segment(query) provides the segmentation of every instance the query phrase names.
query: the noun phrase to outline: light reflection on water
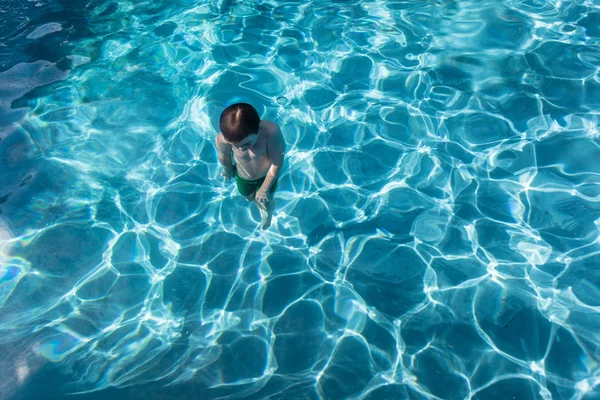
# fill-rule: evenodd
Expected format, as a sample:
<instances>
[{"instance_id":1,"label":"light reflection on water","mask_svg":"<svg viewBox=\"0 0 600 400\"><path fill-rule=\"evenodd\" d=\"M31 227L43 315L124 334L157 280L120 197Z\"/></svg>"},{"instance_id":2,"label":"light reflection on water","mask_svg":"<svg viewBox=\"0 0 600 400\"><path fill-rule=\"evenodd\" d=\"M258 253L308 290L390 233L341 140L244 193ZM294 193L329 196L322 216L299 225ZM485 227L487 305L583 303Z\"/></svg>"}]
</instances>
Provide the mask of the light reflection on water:
<instances>
[{"instance_id":1,"label":"light reflection on water","mask_svg":"<svg viewBox=\"0 0 600 400\"><path fill-rule=\"evenodd\" d=\"M123 396L234 398L595 398L600 382L600 277L597 271L600 230L598 144L600 7L592 1L417 2L413 1L280 2L258 1L92 2L84 6L42 1L25 5L8 1L0 14L3 62L0 74L0 240L0 365L6 373L0 383L2 397L39 398L44 374L58 373L67 385L52 385L52 393L87 393L114 387L131 389ZM258 230L259 212L246 204L232 184L222 182L213 142L219 111L237 100L253 103L264 117L280 124L289 149L277 192L277 209L270 230Z\"/></svg>"}]
</instances>

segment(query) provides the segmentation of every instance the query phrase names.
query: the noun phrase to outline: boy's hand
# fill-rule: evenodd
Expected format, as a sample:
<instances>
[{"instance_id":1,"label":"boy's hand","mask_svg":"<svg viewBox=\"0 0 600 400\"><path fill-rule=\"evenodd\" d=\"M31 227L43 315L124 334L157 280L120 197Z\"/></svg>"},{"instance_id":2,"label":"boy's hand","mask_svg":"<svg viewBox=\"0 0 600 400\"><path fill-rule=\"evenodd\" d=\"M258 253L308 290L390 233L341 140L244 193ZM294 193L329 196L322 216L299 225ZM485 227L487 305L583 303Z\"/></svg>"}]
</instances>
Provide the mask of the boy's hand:
<instances>
[{"instance_id":1,"label":"boy's hand","mask_svg":"<svg viewBox=\"0 0 600 400\"><path fill-rule=\"evenodd\" d=\"M229 180L230 179L235 175L235 171L233 167L223 167L221 174L224 178L225 180Z\"/></svg>"},{"instance_id":2,"label":"boy's hand","mask_svg":"<svg viewBox=\"0 0 600 400\"><path fill-rule=\"evenodd\" d=\"M259 202L259 203L266 204L269 200L267 191L262 189L258 189L256 192L255 196L255 200Z\"/></svg>"}]
</instances>

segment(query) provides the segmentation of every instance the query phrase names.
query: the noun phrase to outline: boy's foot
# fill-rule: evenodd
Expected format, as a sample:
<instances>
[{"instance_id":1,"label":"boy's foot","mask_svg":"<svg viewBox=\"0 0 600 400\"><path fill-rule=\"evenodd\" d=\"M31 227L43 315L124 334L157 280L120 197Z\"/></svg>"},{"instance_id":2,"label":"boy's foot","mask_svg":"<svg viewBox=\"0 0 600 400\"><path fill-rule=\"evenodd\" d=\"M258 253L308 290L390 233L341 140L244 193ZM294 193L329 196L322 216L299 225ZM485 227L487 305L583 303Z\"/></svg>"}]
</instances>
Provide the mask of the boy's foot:
<instances>
[{"instance_id":1,"label":"boy's foot","mask_svg":"<svg viewBox=\"0 0 600 400\"><path fill-rule=\"evenodd\" d=\"M268 228L271 224L272 217L272 213L263 211L261 209L261 214L262 220L260 226L261 229L264 230Z\"/></svg>"}]
</instances>

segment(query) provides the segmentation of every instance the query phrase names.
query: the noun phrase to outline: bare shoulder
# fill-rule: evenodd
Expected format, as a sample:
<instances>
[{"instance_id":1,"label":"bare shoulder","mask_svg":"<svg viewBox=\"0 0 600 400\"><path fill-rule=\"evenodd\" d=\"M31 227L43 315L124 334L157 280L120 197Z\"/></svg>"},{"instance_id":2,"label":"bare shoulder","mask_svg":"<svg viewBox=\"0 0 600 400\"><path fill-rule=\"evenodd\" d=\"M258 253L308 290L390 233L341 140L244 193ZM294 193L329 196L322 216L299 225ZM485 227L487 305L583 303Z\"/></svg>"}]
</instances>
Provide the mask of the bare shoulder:
<instances>
[{"instance_id":1,"label":"bare shoulder","mask_svg":"<svg viewBox=\"0 0 600 400\"><path fill-rule=\"evenodd\" d=\"M269 141L277 140L278 141L283 141L283 136L281 132L280 127L274 122L267 120L261 120L262 128L263 128L263 132Z\"/></svg>"},{"instance_id":2,"label":"bare shoulder","mask_svg":"<svg viewBox=\"0 0 600 400\"><path fill-rule=\"evenodd\" d=\"M222 133L220 132L216 137L215 141L218 151L226 153L227 152L231 150L232 148L231 144L226 141Z\"/></svg>"},{"instance_id":3,"label":"bare shoulder","mask_svg":"<svg viewBox=\"0 0 600 400\"><path fill-rule=\"evenodd\" d=\"M284 156L286 150L286 146L284 138L282 133L278 125L271 121L263 121L263 131L266 138L266 144L269 155L272 165L281 166L283 162Z\"/></svg>"},{"instance_id":4,"label":"bare shoulder","mask_svg":"<svg viewBox=\"0 0 600 400\"><path fill-rule=\"evenodd\" d=\"M220 132L219 132L216 137L216 143L219 144L225 144L226 142L222 133Z\"/></svg>"}]
</instances>

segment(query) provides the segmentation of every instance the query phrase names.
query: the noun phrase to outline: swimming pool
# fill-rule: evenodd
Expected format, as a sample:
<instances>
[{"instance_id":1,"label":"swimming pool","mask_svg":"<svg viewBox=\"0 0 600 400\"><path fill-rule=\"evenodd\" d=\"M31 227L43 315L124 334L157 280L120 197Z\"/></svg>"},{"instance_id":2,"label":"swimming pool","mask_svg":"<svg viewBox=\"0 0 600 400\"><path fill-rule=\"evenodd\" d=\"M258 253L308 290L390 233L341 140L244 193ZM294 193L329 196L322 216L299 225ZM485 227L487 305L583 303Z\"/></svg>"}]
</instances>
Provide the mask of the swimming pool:
<instances>
[{"instance_id":1,"label":"swimming pool","mask_svg":"<svg viewBox=\"0 0 600 400\"><path fill-rule=\"evenodd\" d=\"M600 397L600 139L600 3L591 0L419 1L132 1L5 0L0 7L0 334L1 398L83 398L414 399L591 399ZM222 181L214 144L220 111L235 101L248 102L281 126L288 150L276 193L277 205L272 227L265 231L258 229L259 213L238 194L233 183Z\"/></svg>"}]
</instances>

